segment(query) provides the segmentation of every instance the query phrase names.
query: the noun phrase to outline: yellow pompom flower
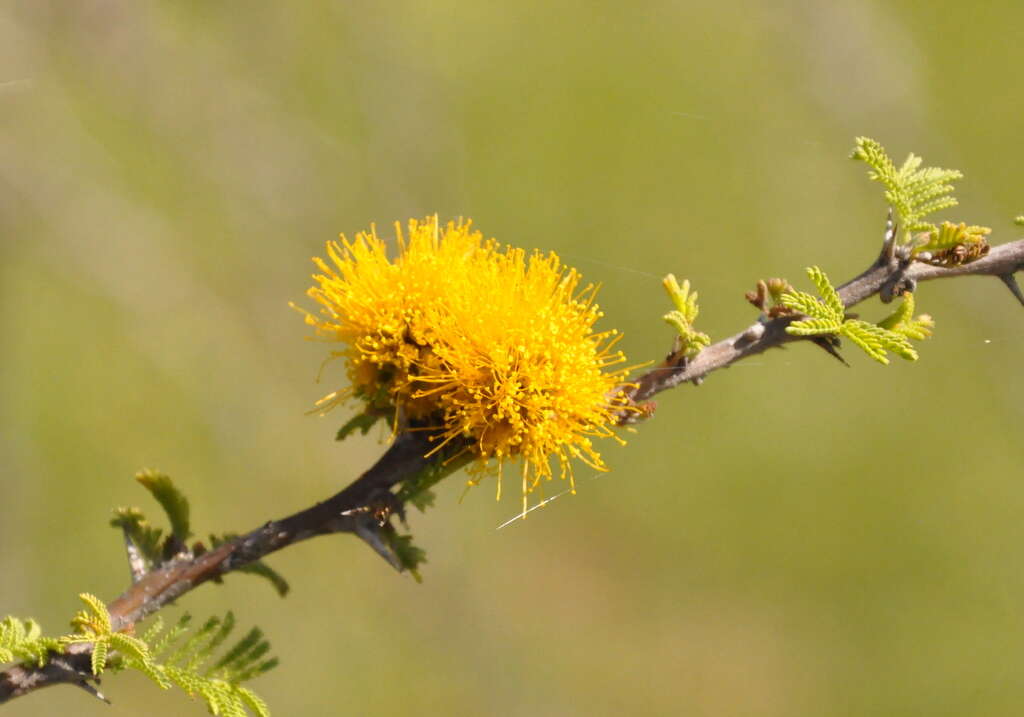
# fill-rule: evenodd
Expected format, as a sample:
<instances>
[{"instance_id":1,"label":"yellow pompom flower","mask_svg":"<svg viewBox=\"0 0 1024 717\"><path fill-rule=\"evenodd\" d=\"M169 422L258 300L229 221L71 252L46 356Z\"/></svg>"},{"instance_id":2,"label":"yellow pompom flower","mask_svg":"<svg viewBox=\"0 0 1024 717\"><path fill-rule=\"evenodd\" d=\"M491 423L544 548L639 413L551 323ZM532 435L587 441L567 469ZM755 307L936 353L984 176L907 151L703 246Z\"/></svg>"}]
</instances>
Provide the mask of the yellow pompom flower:
<instances>
[{"instance_id":1,"label":"yellow pompom flower","mask_svg":"<svg viewBox=\"0 0 1024 717\"><path fill-rule=\"evenodd\" d=\"M352 397L364 400L372 411L392 410L394 417L434 431L438 450L447 447L476 456L475 477L496 467L499 479L503 463L520 457L523 500L544 479L553 478L552 462L573 487L572 457L596 469L607 470L591 439L610 435L626 399L621 389L626 369L607 370L626 359L612 348L620 336L614 331L594 332L593 325L602 314L594 302L596 286L579 287L580 274L562 265L556 254L531 253L487 240L465 220L439 226L437 216L409 221L407 238L397 223L398 255L391 260L376 230L326 245L329 262L316 257L315 285L306 293L321 305L319 314L305 314L319 337L344 345L331 356L345 358L349 385L324 397L317 405L326 410Z\"/></svg>"}]
</instances>

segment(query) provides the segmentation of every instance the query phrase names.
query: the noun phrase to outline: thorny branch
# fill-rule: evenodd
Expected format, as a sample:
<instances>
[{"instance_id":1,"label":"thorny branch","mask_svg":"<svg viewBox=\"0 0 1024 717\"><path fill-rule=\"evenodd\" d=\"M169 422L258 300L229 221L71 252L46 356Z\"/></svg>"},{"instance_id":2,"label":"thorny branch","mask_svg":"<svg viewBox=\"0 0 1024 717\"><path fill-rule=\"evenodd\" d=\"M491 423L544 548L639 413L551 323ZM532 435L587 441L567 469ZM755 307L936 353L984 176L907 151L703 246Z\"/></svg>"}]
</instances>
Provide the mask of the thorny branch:
<instances>
[{"instance_id":1,"label":"thorny branch","mask_svg":"<svg viewBox=\"0 0 1024 717\"><path fill-rule=\"evenodd\" d=\"M435 458L423 457L433 446L426 432L401 432L380 460L357 480L331 498L285 518L266 523L248 533L199 555L185 550L138 579L126 592L108 605L114 629L129 631L140 621L207 581L213 580L294 543L323 534L355 533L399 569L380 534L394 512L400 515L403 507L391 488L427 467ZM880 256L867 270L838 288L839 295L847 308L878 294L885 303L923 281L964 276L993 276L1003 281L1023 305L1024 297L1013 276L1024 267L1024 239L994 247L986 256L961 266L947 267L929 265L904 256L894 244L895 231L890 220ZM661 363L633 380L627 395L634 404L640 404L656 394L686 382L700 383L708 373L783 344L808 339L787 334L785 328L797 316L761 317L756 323L727 339L708 346L691 360L674 351ZM0 703L54 684L74 684L102 698L92 685L89 644L75 644L40 668L20 664L0 672ZM621 422L636 420L636 414L622 412Z\"/></svg>"},{"instance_id":2,"label":"thorny branch","mask_svg":"<svg viewBox=\"0 0 1024 717\"><path fill-rule=\"evenodd\" d=\"M934 266L900 256L893 248L891 237L895 234L890 222L881 254L867 270L839 287L838 292L845 306L849 308L877 294L886 303L906 291L913 291L918 282L962 276L992 276L1000 279L1023 306L1024 298L1014 276L1015 272L1024 269L1024 239L993 247L987 255L970 263L951 267ZM762 315L758 321L741 332L707 347L690 360L678 352L672 352L663 361L632 381L635 386L627 391L631 401L636 404L646 401L656 394L686 382L701 383L706 375L717 369L725 368L742 359L791 342L806 340L810 337L794 336L785 332L786 327L800 316L782 316L770 319ZM622 413L622 423L636 419L632 416Z\"/></svg>"},{"instance_id":3,"label":"thorny branch","mask_svg":"<svg viewBox=\"0 0 1024 717\"><path fill-rule=\"evenodd\" d=\"M182 552L141 577L124 593L107 606L114 630L131 631L137 623L198 586L297 542L320 535L354 532L398 568L381 532L393 513L401 514L402 508L390 489L405 479L418 473L434 459L423 457L433 447L426 432L401 432L374 466L343 490L326 500L285 518L269 522L237 538L201 554ZM100 697L92 685L90 643L70 645L63 654L53 655L45 667L17 665L0 672L0 704L38 689L58 684L74 684Z\"/></svg>"}]
</instances>

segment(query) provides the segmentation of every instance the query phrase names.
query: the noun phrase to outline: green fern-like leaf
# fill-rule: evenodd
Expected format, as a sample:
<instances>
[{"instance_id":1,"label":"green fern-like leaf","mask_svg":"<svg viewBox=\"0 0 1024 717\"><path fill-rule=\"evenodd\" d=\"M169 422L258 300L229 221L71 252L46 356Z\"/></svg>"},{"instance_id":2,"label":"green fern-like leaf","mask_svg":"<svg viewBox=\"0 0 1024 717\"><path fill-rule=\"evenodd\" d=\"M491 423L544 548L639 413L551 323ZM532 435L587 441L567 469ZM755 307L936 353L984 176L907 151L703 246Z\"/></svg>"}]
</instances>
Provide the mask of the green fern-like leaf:
<instances>
[{"instance_id":1,"label":"green fern-like leaf","mask_svg":"<svg viewBox=\"0 0 1024 717\"><path fill-rule=\"evenodd\" d=\"M290 590L290 586L286 579L279 573L261 560L257 560L235 570L237 571L254 575L261 577L269 582L280 597L285 597Z\"/></svg>"},{"instance_id":2,"label":"green fern-like leaf","mask_svg":"<svg viewBox=\"0 0 1024 717\"><path fill-rule=\"evenodd\" d=\"M383 416L383 413L368 412L364 412L356 415L346 422L338 431L336 435L336 440L340 442L357 430L364 436Z\"/></svg>"},{"instance_id":3,"label":"green fern-like leaf","mask_svg":"<svg viewBox=\"0 0 1024 717\"><path fill-rule=\"evenodd\" d=\"M411 535L402 535L397 533L392 526L388 525L382 531L383 537L387 540L399 563L403 569L408 570L417 582L423 582L418 569L422 563L426 562L426 552L413 544Z\"/></svg>"},{"instance_id":4,"label":"green fern-like leaf","mask_svg":"<svg viewBox=\"0 0 1024 717\"><path fill-rule=\"evenodd\" d=\"M258 628L253 628L234 645L213 667L212 671L221 671L225 674L229 674L237 666L248 661L248 657L252 651L265 644L262 633Z\"/></svg>"},{"instance_id":5,"label":"green fern-like leaf","mask_svg":"<svg viewBox=\"0 0 1024 717\"><path fill-rule=\"evenodd\" d=\"M144 661L149 659L149 647L146 642L140 639L124 633L114 633L110 635L109 643L111 648L122 654L125 658L136 661Z\"/></svg>"},{"instance_id":6,"label":"green fern-like leaf","mask_svg":"<svg viewBox=\"0 0 1024 717\"><path fill-rule=\"evenodd\" d=\"M188 500L178 488L174 485L169 476L160 472L147 470L136 473L136 480L151 493L164 510L167 515L171 528L172 535L183 545L191 535L190 526L190 510Z\"/></svg>"},{"instance_id":7,"label":"green fern-like leaf","mask_svg":"<svg viewBox=\"0 0 1024 717\"><path fill-rule=\"evenodd\" d=\"M110 634L112 629L109 613L104 603L97 597L88 593L83 593L78 596L85 605L85 609L77 612L71 622L72 626L78 634L85 638L101 638ZM89 641L85 639L77 641Z\"/></svg>"},{"instance_id":8,"label":"green fern-like leaf","mask_svg":"<svg viewBox=\"0 0 1024 717\"><path fill-rule=\"evenodd\" d=\"M96 676L101 675L106 666L109 647L109 642L100 640L94 643L91 655L91 666L92 674Z\"/></svg>"},{"instance_id":9,"label":"green fern-like leaf","mask_svg":"<svg viewBox=\"0 0 1024 717\"><path fill-rule=\"evenodd\" d=\"M811 267L807 270L809 276L816 287L822 300L827 308L831 316L836 317L844 317L845 313L845 307L837 292L823 271L817 267Z\"/></svg>"},{"instance_id":10,"label":"green fern-like leaf","mask_svg":"<svg viewBox=\"0 0 1024 717\"><path fill-rule=\"evenodd\" d=\"M421 512L425 512L429 508L433 506L436 498L434 492L428 489L421 489L410 496L409 501L412 504Z\"/></svg>"},{"instance_id":11,"label":"green fern-like leaf","mask_svg":"<svg viewBox=\"0 0 1024 717\"><path fill-rule=\"evenodd\" d=\"M907 292L902 295L902 301L893 313L878 323L881 327L904 335L911 339L922 340L931 336L933 332L934 322L930 315L924 314L914 317L915 301L912 293Z\"/></svg>"},{"instance_id":12,"label":"green fern-like leaf","mask_svg":"<svg viewBox=\"0 0 1024 717\"><path fill-rule=\"evenodd\" d=\"M845 308L838 294L825 273L817 267L809 267L808 274L819 290L820 298L802 292L794 291L783 294L780 300L783 305L808 317L791 322L786 329L788 334L800 336L817 336L826 335L845 336L875 360L888 365L887 352L892 352L908 360L915 360L919 357L907 339L927 336L930 331L931 319L925 315L912 320L913 298L905 299L903 304L894 315L886 319L887 325L878 325L845 316Z\"/></svg>"},{"instance_id":13,"label":"green fern-like leaf","mask_svg":"<svg viewBox=\"0 0 1024 717\"><path fill-rule=\"evenodd\" d=\"M927 263L944 266L954 266L968 263L986 255L990 249L986 236L992 231L989 227L944 222L919 238L911 252L911 256Z\"/></svg>"},{"instance_id":14,"label":"green fern-like leaf","mask_svg":"<svg viewBox=\"0 0 1024 717\"><path fill-rule=\"evenodd\" d=\"M127 539L138 551L146 563L144 569L148 569L163 562L177 552L189 552L184 542L191 534L188 501L166 475L151 471L142 471L135 478L153 494L163 508L171 523L171 536L164 540L162 530L150 525L140 510L136 508L118 508L110 522L111 527L123 529ZM280 596L285 596L289 590L288 582L277 572L262 561L252 561L236 571L257 575L269 581ZM236 534L227 533L222 535L210 535L211 544L215 547L236 538ZM201 552L202 548L198 543L194 550Z\"/></svg>"},{"instance_id":15,"label":"green fern-like leaf","mask_svg":"<svg viewBox=\"0 0 1024 717\"><path fill-rule=\"evenodd\" d=\"M150 566L157 564L162 560L162 529L151 526L141 511L136 508L122 507L115 510L115 514L110 523L111 527L119 528L123 530L127 538L138 550Z\"/></svg>"},{"instance_id":16,"label":"green fern-like leaf","mask_svg":"<svg viewBox=\"0 0 1024 717\"><path fill-rule=\"evenodd\" d=\"M6 616L0 622L0 664L16 661L30 663L40 667L46 664L49 654L60 649L60 644L57 639L44 637L38 623L31 619L24 620L11 616Z\"/></svg>"},{"instance_id":17,"label":"green fern-like leaf","mask_svg":"<svg viewBox=\"0 0 1024 717\"><path fill-rule=\"evenodd\" d=\"M220 648L223 643L230 635L234 629L236 624L235 618L233 612L228 611L223 619L219 622L219 626L215 633L211 636L206 646L205 651L211 654Z\"/></svg>"},{"instance_id":18,"label":"green fern-like leaf","mask_svg":"<svg viewBox=\"0 0 1024 717\"><path fill-rule=\"evenodd\" d=\"M807 319L792 322L787 328L787 332L796 335L816 335L839 332L845 319L845 309L837 293L822 270L817 267L809 267L806 272L819 290L820 298L807 293L794 290L783 293L780 298L780 303L791 310L807 316Z\"/></svg>"},{"instance_id":19,"label":"green fern-like leaf","mask_svg":"<svg viewBox=\"0 0 1024 717\"><path fill-rule=\"evenodd\" d=\"M911 241L912 233L933 230L934 224L923 221L924 217L934 212L955 206L959 202L951 195L954 189L952 182L963 177L960 171L933 167L921 167L921 158L911 154L898 170L879 142L865 137L858 137L851 157L865 162L871 168L868 176L886 187L885 198L895 209L904 231L903 244Z\"/></svg>"},{"instance_id":20,"label":"green fern-like leaf","mask_svg":"<svg viewBox=\"0 0 1024 717\"><path fill-rule=\"evenodd\" d=\"M673 274L668 274L663 280L663 286L676 308L663 316L664 320L675 328L678 334L680 350L685 356L692 358L704 348L710 344L710 338L707 334L694 330L693 325L699 313L699 308L697 302L698 296L697 292L691 292L689 281L685 280L680 285Z\"/></svg>"},{"instance_id":21,"label":"green fern-like leaf","mask_svg":"<svg viewBox=\"0 0 1024 717\"><path fill-rule=\"evenodd\" d=\"M838 334L841 330L842 324L831 319L819 318L811 318L792 322L787 328L787 332L792 335L807 336L813 336L829 334Z\"/></svg>"},{"instance_id":22,"label":"green fern-like leaf","mask_svg":"<svg viewBox=\"0 0 1024 717\"><path fill-rule=\"evenodd\" d=\"M220 716L247 717L250 713L259 717L269 717L270 713L266 703L242 683L276 666L277 658L263 659L269 650L269 644L255 627L211 667L203 671L203 666L223 643L236 624L230 612L223 619L211 618L184 643L175 646L186 633L190 619L186 614L166 631L160 618L140 637L113 631L111 617L103 602L91 594L84 593L79 596L85 606L73 618L74 633L57 638L42 637L40 628L35 621L6 617L0 621L0 663L18 660L44 666L50 655L62 652L68 645L86 643L91 645L91 668L93 676L130 669L140 671L164 690L175 684L190 695L202 698L211 713ZM168 653L162 664L156 658Z\"/></svg>"},{"instance_id":23,"label":"green fern-like leaf","mask_svg":"<svg viewBox=\"0 0 1024 717\"><path fill-rule=\"evenodd\" d=\"M846 322L841 333L864 350L872 358L886 366L889 362L886 352L890 351L908 360L917 360L918 356L916 352L910 344L906 336L885 329L877 325L861 320L853 319Z\"/></svg>"},{"instance_id":24,"label":"green fern-like leaf","mask_svg":"<svg viewBox=\"0 0 1024 717\"><path fill-rule=\"evenodd\" d=\"M466 452L446 458L442 457L438 460L432 461L417 473L403 480L400 489L395 495L397 502L401 505L409 502L422 512L433 505L434 495L431 489L442 480L451 475L472 462L472 455Z\"/></svg>"},{"instance_id":25,"label":"green fern-like leaf","mask_svg":"<svg viewBox=\"0 0 1024 717\"><path fill-rule=\"evenodd\" d=\"M260 697L247 688L240 686L236 688L237 696L241 701L252 713L258 717L270 717L269 707Z\"/></svg>"},{"instance_id":26,"label":"green fern-like leaf","mask_svg":"<svg viewBox=\"0 0 1024 717\"><path fill-rule=\"evenodd\" d=\"M166 674L166 672L163 668L152 661L133 661L126 666L139 672L148 678L155 684L162 689L166 690L170 688L172 684Z\"/></svg>"},{"instance_id":27,"label":"green fern-like leaf","mask_svg":"<svg viewBox=\"0 0 1024 717\"><path fill-rule=\"evenodd\" d=\"M849 339L863 350L873 359L885 365L889 363L883 344L874 333L859 324L850 328L845 334Z\"/></svg>"},{"instance_id":28,"label":"green fern-like leaf","mask_svg":"<svg viewBox=\"0 0 1024 717\"><path fill-rule=\"evenodd\" d=\"M157 639L152 653L163 662L152 662L153 676L159 681L177 686L188 694L202 698L212 714L246 716L248 711L261 717L269 717L269 710L265 702L241 683L276 666L277 658L258 662L270 650L269 645L258 628L253 628L220 659L209 668L203 668L233 630L236 624L233 614L229 612L223 619L211 618L183 643L176 645L185 632L189 620L182 618L176 626L161 636L162 624L153 625L145 635L151 640Z\"/></svg>"},{"instance_id":29,"label":"green fern-like leaf","mask_svg":"<svg viewBox=\"0 0 1024 717\"><path fill-rule=\"evenodd\" d=\"M991 228L973 225L969 226L962 222L958 224L946 221L932 230L924 237L924 241L914 248L914 253L929 252L937 252L949 249L959 245L972 245L987 242L986 238L991 232Z\"/></svg>"},{"instance_id":30,"label":"green fern-like leaf","mask_svg":"<svg viewBox=\"0 0 1024 717\"><path fill-rule=\"evenodd\" d=\"M159 665L162 674L170 684L176 686L190 696L200 695L206 700L207 696L203 694L203 687L207 681L198 675L178 667L171 665Z\"/></svg>"},{"instance_id":31,"label":"green fern-like leaf","mask_svg":"<svg viewBox=\"0 0 1024 717\"><path fill-rule=\"evenodd\" d=\"M256 675L261 674L271 667L277 664L276 658L263 661L264 656L269 652L270 646L259 630L254 629L247 637L249 642L243 641L241 651L231 657L230 661L223 664L219 663L208 671L209 676L227 680L233 683L240 683Z\"/></svg>"},{"instance_id":32,"label":"green fern-like leaf","mask_svg":"<svg viewBox=\"0 0 1024 717\"><path fill-rule=\"evenodd\" d=\"M275 656L266 660L255 662L244 670L237 673L236 678L237 682L245 682L276 667L279 663L279 659Z\"/></svg>"},{"instance_id":33,"label":"green fern-like leaf","mask_svg":"<svg viewBox=\"0 0 1024 717\"><path fill-rule=\"evenodd\" d=\"M826 330L832 330L837 331L845 316L841 314L837 315L829 307L816 297L805 292L793 291L782 296L780 303L792 311L802 314L834 327Z\"/></svg>"},{"instance_id":34,"label":"green fern-like leaf","mask_svg":"<svg viewBox=\"0 0 1024 717\"><path fill-rule=\"evenodd\" d=\"M280 597L285 597L290 590L290 586L286 579L262 560L256 560L234 570L240 572L258 576L268 581ZM222 544L236 539L239 535L232 533L227 533L220 535L210 535L211 545L215 548Z\"/></svg>"},{"instance_id":35,"label":"green fern-like leaf","mask_svg":"<svg viewBox=\"0 0 1024 717\"><path fill-rule=\"evenodd\" d=\"M208 648L221 622L220 618L211 617L185 641L165 658L168 663L177 663L188 672L194 672L198 666L204 662L212 651Z\"/></svg>"},{"instance_id":36,"label":"green fern-like leaf","mask_svg":"<svg viewBox=\"0 0 1024 717\"><path fill-rule=\"evenodd\" d=\"M173 627L164 632L162 619L158 617L154 625L148 630L144 639L151 644L151 652L155 655L162 655L186 632L192 619L191 615L186 613L181 616Z\"/></svg>"}]
</instances>

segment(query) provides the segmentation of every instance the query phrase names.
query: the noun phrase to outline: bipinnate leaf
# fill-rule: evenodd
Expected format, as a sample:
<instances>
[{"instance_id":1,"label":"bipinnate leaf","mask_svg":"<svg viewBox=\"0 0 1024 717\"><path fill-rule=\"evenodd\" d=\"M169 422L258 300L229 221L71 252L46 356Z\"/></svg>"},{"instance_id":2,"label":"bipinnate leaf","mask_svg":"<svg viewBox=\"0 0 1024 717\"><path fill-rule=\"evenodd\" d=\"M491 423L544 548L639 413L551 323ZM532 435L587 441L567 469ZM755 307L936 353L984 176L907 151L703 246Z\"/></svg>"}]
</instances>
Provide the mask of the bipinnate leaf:
<instances>
[{"instance_id":1,"label":"bipinnate leaf","mask_svg":"<svg viewBox=\"0 0 1024 717\"><path fill-rule=\"evenodd\" d=\"M837 317L841 319L845 316L845 307L837 292L830 282L828 278L820 268L815 266L807 268L808 274L818 290L821 299L827 308L831 317Z\"/></svg>"},{"instance_id":2,"label":"bipinnate leaf","mask_svg":"<svg viewBox=\"0 0 1024 717\"><path fill-rule=\"evenodd\" d=\"M708 334L694 330L693 325L699 313L699 307L697 303L698 293L690 291L690 282L686 280L680 285L673 274L668 274L662 281L663 286L675 306L674 310L664 315L663 319L675 328L679 337L679 351L691 358L711 343Z\"/></svg>"},{"instance_id":3,"label":"bipinnate leaf","mask_svg":"<svg viewBox=\"0 0 1024 717\"><path fill-rule=\"evenodd\" d=\"M100 675L104 670L106 665L109 643L105 641L96 641L93 645L91 656L91 671L94 676Z\"/></svg>"},{"instance_id":4,"label":"bipinnate leaf","mask_svg":"<svg viewBox=\"0 0 1024 717\"><path fill-rule=\"evenodd\" d=\"M183 545L191 535L189 514L190 512L188 500L167 475L156 471L147 470L136 473L136 480L148 490L159 503L167 515L171 528L172 535Z\"/></svg>"},{"instance_id":5,"label":"bipinnate leaf","mask_svg":"<svg viewBox=\"0 0 1024 717\"><path fill-rule=\"evenodd\" d=\"M841 333L860 347L872 358L886 366L889 362L886 353L889 350L907 360L917 360L918 356L906 337L865 321L853 319L845 323Z\"/></svg>"},{"instance_id":6,"label":"bipinnate leaf","mask_svg":"<svg viewBox=\"0 0 1024 717\"><path fill-rule=\"evenodd\" d=\"M901 334L911 339L922 340L931 336L933 332L934 322L930 315L924 314L914 317L915 300L912 292L907 292L902 295L901 303L893 313L878 323L880 327Z\"/></svg>"},{"instance_id":7,"label":"bipinnate leaf","mask_svg":"<svg viewBox=\"0 0 1024 717\"><path fill-rule=\"evenodd\" d=\"M350 419L338 430L335 440L339 441L343 440L357 430L364 436L382 417L382 414L371 412L363 412L354 416Z\"/></svg>"},{"instance_id":8,"label":"bipinnate leaf","mask_svg":"<svg viewBox=\"0 0 1024 717\"><path fill-rule=\"evenodd\" d=\"M787 333L798 336L819 336L824 335L845 336L867 353L871 358L884 364L889 364L887 352L892 352L907 360L916 360L918 356L908 338L923 338L930 334L931 318L925 315L912 320L913 297L908 295L894 314L878 325L858 319L845 317L845 308L837 292L824 272L819 267L809 267L808 274L819 290L820 298L803 292L791 291L782 295L781 303L808 318L792 321L786 328Z\"/></svg>"},{"instance_id":9,"label":"bipinnate leaf","mask_svg":"<svg viewBox=\"0 0 1024 717\"><path fill-rule=\"evenodd\" d=\"M902 243L910 243L913 232L935 229L934 225L924 221L924 217L939 210L955 206L958 202L952 195L954 180L962 178L962 173L957 170L928 167L921 168L922 161L920 157L910 154L898 170L880 143L870 138L857 137L851 158L865 162L870 168L868 177L886 186L885 196L888 203L894 207L904 231Z\"/></svg>"},{"instance_id":10,"label":"bipinnate leaf","mask_svg":"<svg viewBox=\"0 0 1024 717\"><path fill-rule=\"evenodd\" d=\"M134 545L150 565L158 564L162 559L162 529L150 525L144 515L139 509L130 507L122 507L114 510L114 517L109 521L112 527L121 528L130 542Z\"/></svg>"},{"instance_id":11,"label":"bipinnate leaf","mask_svg":"<svg viewBox=\"0 0 1024 717\"><path fill-rule=\"evenodd\" d=\"M50 653L60 648L60 642L56 639L42 636L41 628L35 620L30 619L24 620L11 616L6 616L0 622L0 664L9 662L18 661L34 664L39 667L45 665Z\"/></svg>"},{"instance_id":12,"label":"bipinnate leaf","mask_svg":"<svg viewBox=\"0 0 1024 717\"><path fill-rule=\"evenodd\" d=\"M838 334L841 330L842 324L831 319L815 318L793 321L787 328L787 332L793 335L806 336L814 336L826 334Z\"/></svg>"},{"instance_id":13,"label":"bipinnate leaf","mask_svg":"<svg viewBox=\"0 0 1024 717\"><path fill-rule=\"evenodd\" d=\"M290 585L284 577L262 560L255 560L235 569L235 572L242 572L260 577L268 581L280 597L285 597L290 589ZM210 534L211 545L215 548L224 543L238 538L238 534L230 533L220 535Z\"/></svg>"},{"instance_id":14,"label":"bipinnate leaf","mask_svg":"<svg viewBox=\"0 0 1024 717\"><path fill-rule=\"evenodd\" d=\"M142 637L112 630L111 616L103 602L94 595L84 593L79 596L84 604L72 620L73 633L57 638L44 638L37 623L8 616L0 620L0 663L16 660L30 661L43 668L52 655L62 652L70 645L85 644L90 647L91 672L95 676L130 669L138 670L164 690L175 684L190 695L202 698L211 714L236 717L245 717L250 713L259 717L269 717L269 710L265 702L242 683L276 666L277 658L264 659L270 647L258 628L254 628L212 666L204 668L235 627L234 616L229 612L224 619L212 618L184 642L177 644L186 633L190 618L185 614L170 630L164 630L163 621L158 617Z\"/></svg>"}]
</instances>

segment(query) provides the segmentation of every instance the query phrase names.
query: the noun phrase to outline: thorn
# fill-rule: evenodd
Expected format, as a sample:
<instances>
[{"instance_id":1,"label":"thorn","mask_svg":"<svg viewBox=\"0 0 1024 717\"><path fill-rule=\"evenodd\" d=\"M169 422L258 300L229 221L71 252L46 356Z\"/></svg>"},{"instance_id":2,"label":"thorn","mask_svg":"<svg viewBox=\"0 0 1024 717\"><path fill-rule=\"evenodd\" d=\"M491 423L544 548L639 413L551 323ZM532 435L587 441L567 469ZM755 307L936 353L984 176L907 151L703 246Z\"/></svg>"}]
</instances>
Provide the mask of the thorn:
<instances>
[{"instance_id":1,"label":"thorn","mask_svg":"<svg viewBox=\"0 0 1024 717\"><path fill-rule=\"evenodd\" d=\"M139 548L131 538L128 530L125 526L123 530L125 546L133 585L147 575L147 567L146 560Z\"/></svg>"},{"instance_id":2,"label":"thorn","mask_svg":"<svg viewBox=\"0 0 1024 717\"><path fill-rule=\"evenodd\" d=\"M812 338L812 342L824 350L844 365L850 368L850 366L838 351L838 349L841 345L838 338L834 336L818 336Z\"/></svg>"},{"instance_id":3,"label":"thorn","mask_svg":"<svg viewBox=\"0 0 1024 717\"><path fill-rule=\"evenodd\" d=\"M882 249L879 258L879 264L887 264L893 259L895 246L895 241L898 228L893 218L893 210L891 206L888 211Z\"/></svg>"},{"instance_id":4,"label":"thorn","mask_svg":"<svg viewBox=\"0 0 1024 717\"><path fill-rule=\"evenodd\" d=\"M354 532L376 552L398 571L402 573L403 567L391 548L382 538L380 528L375 519L370 516L363 515L356 518Z\"/></svg>"},{"instance_id":5,"label":"thorn","mask_svg":"<svg viewBox=\"0 0 1024 717\"><path fill-rule=\"evenodd\" d=\"M111 704L110 700L97 689L87 682L83 681L76 681L71 683L82 689L91 695L109 705Z\"/></svg>"},{"instance_id":6,"label":"thorn","mask_svg":"<svg viewBox=\"0 0 1024 717\"><path fill-rule=\"evenodd\" d=\"M1010 274L999 275L999 277L1018 301L1024 306L1024 295L1013 273L1008 273Z\"/></svg>"},{"instance_id":7,"label":"thorn","mask_svg":"<svg viewBox=\"0 0 1024 717\"><path fill-rule=\"evenodd\" d=\"M56 682L65 683L79 688L107 704L112 704L92 683L100 685L100 678L87 673L74 665L67 655L54 655L47 669L53 668L57 670L55 677Z\"/></svg>"}]
</instances>

